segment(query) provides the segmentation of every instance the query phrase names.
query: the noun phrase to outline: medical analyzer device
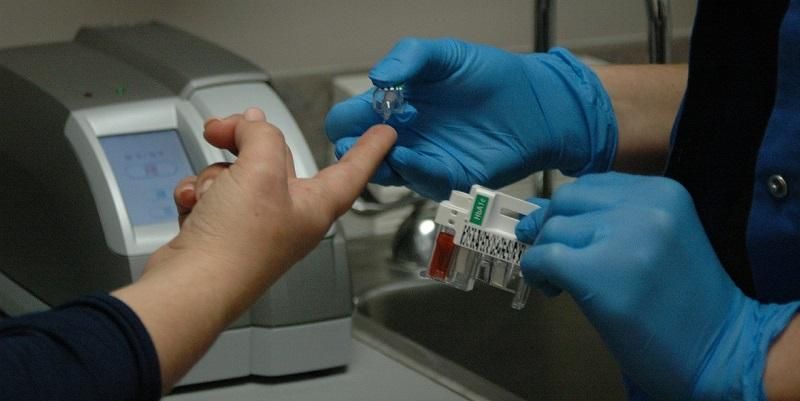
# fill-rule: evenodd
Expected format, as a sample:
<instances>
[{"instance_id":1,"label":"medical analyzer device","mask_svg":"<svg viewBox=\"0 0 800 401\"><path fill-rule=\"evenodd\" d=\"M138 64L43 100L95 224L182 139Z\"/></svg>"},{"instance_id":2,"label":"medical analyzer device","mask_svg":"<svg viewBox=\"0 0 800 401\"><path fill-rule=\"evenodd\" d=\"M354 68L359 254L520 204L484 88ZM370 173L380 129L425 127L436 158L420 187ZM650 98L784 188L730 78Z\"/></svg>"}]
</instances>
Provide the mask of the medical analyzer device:
<instances>
[{"instance_id":1,"label":"medical analyzer device","mask_svg":"<svg viewBox=\"0 0 800 401\"><path fill-rule=\"evenodd\" d=\"M235 160L234 156L208 145L203 138L203 122L210 117L223 117L253 106L263 109L271 122L282 130L293 155L298 177L312 177L318 169L298 125L269 83L269 76L258 67L221 47L158 22L138 25L81 29L73 41L0 50L0 163L5 178L0 183L0 310L16 315L50 308L85 293L112 290L138 279L149 256L178 233L177 214L171 197L176 183L184 176L194 174L213 163ZM346 365L350 358L352 297L343 236L333 227L321 243L277 282L255 304L226 330L203 358L182 381L181 385L250 376L279 376Z\"/></svg>"}]
</instances>

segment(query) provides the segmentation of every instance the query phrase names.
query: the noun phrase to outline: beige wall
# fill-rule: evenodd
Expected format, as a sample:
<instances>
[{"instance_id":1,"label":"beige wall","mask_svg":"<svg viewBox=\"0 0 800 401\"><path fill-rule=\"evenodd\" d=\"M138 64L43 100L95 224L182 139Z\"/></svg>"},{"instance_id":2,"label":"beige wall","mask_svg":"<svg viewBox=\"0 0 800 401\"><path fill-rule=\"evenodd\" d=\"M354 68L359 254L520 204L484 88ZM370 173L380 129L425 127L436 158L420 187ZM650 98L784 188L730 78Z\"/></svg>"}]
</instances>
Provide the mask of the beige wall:
<instances>
[{"instance_id":1,"label":"beige wall","mask_svg":"<svg viewBox=\"0 0 800 401\"><path fill-rule=\"evenodd\" d=\"M529 50L532 42L532 0L346 0L261 0L167 0L0 0L0 48L69 39L81 24L117 24L159 19L211 40L239 53L259 64L275 75L283 75L365 69L389 49L397 39L409 35L430 37L449 36L486 43L514 50ZM558 4L557 35L559 44L581 46L641 40L645 37L644 7L641 0L559 0ZM695 0L673 0L674 30L679 35L689 32L694 12Z\"/></svg>"},{"instance_id":2,"label":"beige wall","mask_svg":"<svg viewBox=\"0 0 800 401\"><path fill-rule=\"evenodd\" d=\"M153 18L158 12L158 1L98 0L64 0L0 0L0 48L46 42L68 40L73 36L79 26L89 24L96 25L129 23Z\"/></svg>"}]
</instances>

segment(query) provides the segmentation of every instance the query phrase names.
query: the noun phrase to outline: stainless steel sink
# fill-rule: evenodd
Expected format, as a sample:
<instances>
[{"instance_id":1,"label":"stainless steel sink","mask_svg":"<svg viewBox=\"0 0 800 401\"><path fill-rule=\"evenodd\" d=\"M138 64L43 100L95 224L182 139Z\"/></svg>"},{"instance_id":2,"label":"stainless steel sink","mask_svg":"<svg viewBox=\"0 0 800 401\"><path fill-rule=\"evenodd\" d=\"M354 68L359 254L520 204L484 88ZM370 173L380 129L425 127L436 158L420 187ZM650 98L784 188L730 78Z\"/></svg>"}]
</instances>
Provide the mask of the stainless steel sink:
<instances>
[{"instance_id":1,"label":"stainless steel sink","mask_svg":"<svg viewBox=\"0 0 800 401\"><path fill-rule=\"evenodd\" d=\"M547 298L533 290L526 307L520 311L510 308L512 294L486 286L477 285L472 292L463 292L440 283L420 278L418 274L391 267L388 238L376 238L367 241L349 242L348 247L356 301L354 332L373 339L394 356L407 362L411 366L427 372L435 380L454 386L469 398L496 400L625 400L625 395L618 366L604 346L601 339L568 295Z\"/></svg>"},{"instance_id":2,"label":"stainless steel sink","mask_svg":"<svg viewBox=\"0 0 800 401\"><path fill-rule=\"evenodd\" d=\"M600 338L566 294L551 300L533 293L525 310L517 311L510 308L511 294L481 285L471 292L463 292L434 282L419 279L385 285L362 294L357 301L357 314L362 316L418 344L432 353L468 370L523 399L532 400L621 400L625 398L618 367L604 347Z\"/></svg>"}]
</instances>

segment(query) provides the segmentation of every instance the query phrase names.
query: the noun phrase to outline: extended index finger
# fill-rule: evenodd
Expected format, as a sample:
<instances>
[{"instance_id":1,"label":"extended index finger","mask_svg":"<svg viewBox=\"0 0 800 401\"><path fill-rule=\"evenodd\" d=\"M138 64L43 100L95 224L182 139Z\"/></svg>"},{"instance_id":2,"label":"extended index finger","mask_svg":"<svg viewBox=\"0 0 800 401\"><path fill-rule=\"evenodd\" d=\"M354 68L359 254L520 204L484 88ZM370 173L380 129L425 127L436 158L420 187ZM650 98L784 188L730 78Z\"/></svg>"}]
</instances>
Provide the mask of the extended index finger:
<instances>
[{"instance_id":1,"label":"extended index finger","mask_svg":"<svg viewBox=\"0 0 800 401\"><path fill-rule=\"evenodd\" d=\"M387 125L374 125L363 134L352 148L334 165L328 167L319 172L315 178L323 187L334 202L337 215L344 213L360 194L397 139L397 133L393 128Z\"/></svg>"}]
</instances>

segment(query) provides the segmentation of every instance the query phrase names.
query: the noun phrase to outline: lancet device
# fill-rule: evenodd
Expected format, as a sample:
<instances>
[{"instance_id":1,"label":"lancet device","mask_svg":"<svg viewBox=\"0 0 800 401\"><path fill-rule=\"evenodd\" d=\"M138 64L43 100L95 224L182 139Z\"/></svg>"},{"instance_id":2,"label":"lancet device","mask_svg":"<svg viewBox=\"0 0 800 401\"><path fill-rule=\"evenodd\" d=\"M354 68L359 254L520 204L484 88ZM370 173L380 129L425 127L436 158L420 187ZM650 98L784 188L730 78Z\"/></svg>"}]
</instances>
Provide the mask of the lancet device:
<instances>
[{"instance_id":1,"label":"lancet device","mask_svg":"<svg viewBox=\"0 0 800 401\"><path fill-rule=\"evenodd\" d=\"M385 88L377 87L373 90L372 102L372 106L375 112L379 114L382 118L385 124L393 114L401 110L405 104L405 99L403 93L403 89L402 84L398 86L388 87Z\"/></svg>"}]
</instances>

